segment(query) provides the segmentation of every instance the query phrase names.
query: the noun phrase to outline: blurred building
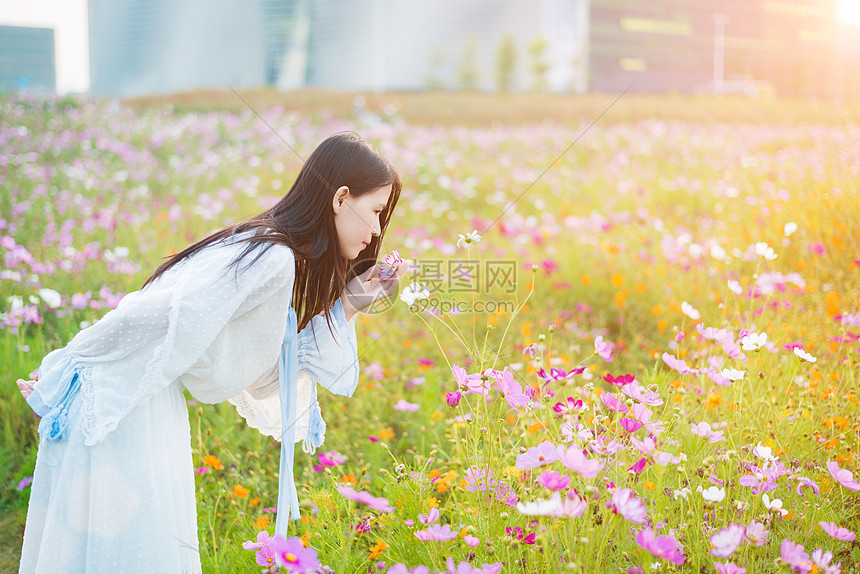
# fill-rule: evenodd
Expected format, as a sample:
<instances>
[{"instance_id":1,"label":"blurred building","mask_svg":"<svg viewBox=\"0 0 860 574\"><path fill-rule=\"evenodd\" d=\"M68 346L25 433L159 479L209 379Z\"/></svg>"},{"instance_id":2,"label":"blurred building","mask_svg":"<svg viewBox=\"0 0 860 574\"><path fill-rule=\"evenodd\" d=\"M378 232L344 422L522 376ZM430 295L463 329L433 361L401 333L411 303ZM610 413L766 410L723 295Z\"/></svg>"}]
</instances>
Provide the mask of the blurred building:
<instances>
[{"instance_id":1,"label":"blurred building","mask_svg":"<svg viewBox=\"0 0 860 574\"><path fill-rule=\"evenodd\" d=\"M301 21L302 1L292 0L88 0L90 48L91 92L122 96L130 96L205 88L226 89L228 84L236 89L269 85L288 89L304 83L304 56L292 57L294 42L303 44L302 33L294 24Z\"/></svg>"},{"instance_id":2,"label":"blurred building","mask_svg":"<svg viewBox=\"0 0 860 574\"><path fill-rule=\"evenodd\" d=\"M0 91L39 91L56 92L55 49L54 29L49 28L11 26L0 25Z\"/></svg>"},{"instance_id":3,"label":"blurred building","mask_svg":"<svg viewBox=\"0 0 860 574\"><path fill-rule=\"evenodd\" d=\"M646 2L632 2L628 0L591 0L589 50L590 88L597 91L616 92L626 89L635 80L634 90L652 92L729 92L750 93L769 88L782 95L827 95L842 91L858 94L860 74L860 32L855 25L852 31L836 18L834 0L652 0Z\"/></svg>"},{"instance_id":4,"label":"blurred building","mask_svg":"<svg viewBox=\"0 0 860 574\"><path fill-rule=\"evenodd\" d=\"M91 91L124 96L205 88L273 86L282 89L309 86L343 90L372 91L441 89L493 91L503 86L511 91L540 90L560 92L619 92L630 87L636 92L708 92L753 94L772 91L782 95L848 95L860 93L860 30L838 21L832 0L420 0L89 0Z\"/></svg>"}]
</instances>

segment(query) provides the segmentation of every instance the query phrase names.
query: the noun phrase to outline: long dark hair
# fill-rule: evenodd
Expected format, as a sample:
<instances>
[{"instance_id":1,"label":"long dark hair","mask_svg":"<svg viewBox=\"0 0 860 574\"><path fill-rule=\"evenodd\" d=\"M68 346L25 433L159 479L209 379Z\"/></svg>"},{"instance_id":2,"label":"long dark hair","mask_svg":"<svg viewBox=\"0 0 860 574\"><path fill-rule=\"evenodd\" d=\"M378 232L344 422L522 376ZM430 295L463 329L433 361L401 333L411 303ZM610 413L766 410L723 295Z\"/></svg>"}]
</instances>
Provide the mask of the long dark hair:
<instances>
[{"instance_id":1,"label":"long dark hair","mask_svg":"<svg viewBox=\"0 0 860 574\"><path fill-rule=\"evenodd\" d=\"M402 186L398 174L386 160L357 134L348 132L333 135L322 142L307 159L286 195L276 204L266 211L215 232L180 252L168 257L143 284L143 289L176 264L206 247L224 241L239 233L255 230L251 236L236 241L250 244L229 265L236 265L250 253L263 245L255 259L248 263L249 267L274 244L286 245L292 249L296 259L296 269L292 300L297 316L299 330L303 329L314 316L324 311L327 323L331 330L330 310L349 281L375 264L393 211L397 203ZM387 205L380 215L380 234L352 261L340 255L332 205L335 192L340 186L348 186L350 195L359 196L387 185L392 185L392 192Z\"/></svg>"}]
</instances>

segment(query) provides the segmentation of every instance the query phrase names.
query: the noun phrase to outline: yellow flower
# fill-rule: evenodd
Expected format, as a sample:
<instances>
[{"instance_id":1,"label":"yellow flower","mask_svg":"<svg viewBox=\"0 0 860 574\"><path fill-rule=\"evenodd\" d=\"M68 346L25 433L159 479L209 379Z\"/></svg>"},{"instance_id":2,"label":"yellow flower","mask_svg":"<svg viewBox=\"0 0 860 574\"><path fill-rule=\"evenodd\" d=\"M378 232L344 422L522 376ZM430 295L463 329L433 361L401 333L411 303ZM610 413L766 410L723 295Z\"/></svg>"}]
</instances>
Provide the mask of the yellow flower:
<instances>
[{"instance_id":1,"label":"yellow flower","mask_svg":"<svg viewBox=\"0 0 860 574\"><path fill-rule=\"evenodd\" d=\"M204 463L209 466L216 470L221 470L223 467L221 460L213 455L207 455L203 457Z\"/></svg>"}]
</instances>

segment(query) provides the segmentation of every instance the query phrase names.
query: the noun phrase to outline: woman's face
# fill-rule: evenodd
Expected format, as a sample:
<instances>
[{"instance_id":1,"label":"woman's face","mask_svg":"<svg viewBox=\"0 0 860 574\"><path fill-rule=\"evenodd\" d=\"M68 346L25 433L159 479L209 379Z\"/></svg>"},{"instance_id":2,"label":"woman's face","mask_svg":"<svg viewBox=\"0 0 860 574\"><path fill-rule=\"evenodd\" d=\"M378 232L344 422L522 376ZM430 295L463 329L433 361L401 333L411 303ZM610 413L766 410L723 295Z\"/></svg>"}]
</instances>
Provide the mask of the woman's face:
<instances>
[{"instance_id":1,"label":"woman's face","mask_svg":"<svg viewBox=\"0 0 860 574\"><path fill-rule=\"evenodd\" d=\"M339 242L340 253L345 257L351 260L355 259L360 252L364 250L374 237L378 237L381 232L380 215L387 204L392 191L392 185L390 184L359 196L352 195L346 186L340 187L335 194L333 201L334 219Z\"/></svg>"}]
</instances>

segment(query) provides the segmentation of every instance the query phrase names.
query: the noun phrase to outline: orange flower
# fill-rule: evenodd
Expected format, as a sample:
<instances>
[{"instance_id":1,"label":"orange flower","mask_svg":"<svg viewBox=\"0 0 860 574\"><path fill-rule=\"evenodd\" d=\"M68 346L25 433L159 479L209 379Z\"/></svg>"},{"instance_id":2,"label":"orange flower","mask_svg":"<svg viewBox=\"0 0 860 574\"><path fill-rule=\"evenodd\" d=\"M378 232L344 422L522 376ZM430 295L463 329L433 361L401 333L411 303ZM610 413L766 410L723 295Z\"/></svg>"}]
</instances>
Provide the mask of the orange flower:
<instances>
[{"instance_id":1,"label":"orange flower","mask_svg":"<svg viewBox=\"0 0 860 574\"><path fill-rule=\"evenodd\" d=\"M711 393L708 397L706 406L706 410L713 409L717 407L721 404L722 400L721 394L717 391Z\"/></svg>"},{"instance_id":2,"label":"orange flower","mask_svg":"<svg viewBox=\"0 0 860 574\"><path fill-rule=\"evenodd\" d=\"M271 525L271 519L268 515L263 515L254 522L254 526L256 530L260 531L265 530Z\"/></svg>"},{"instance_id":3,"label":"orange flower","mask_svg":"<svg viewBox=\"0 0 860 574\"><path fill-rule=\"evenodd\" d=\"M249 505L250 507L254 507L255 506L261 502L260 498L254 498L249 501Z\"/></svg>"},{"instance_id":4,"label":"orange flower","mask_svg":"<svg viewBox=\"0 0 860 574\"><path fill-rule=\"evenodd\" d=\"M357 480L354 474L350 473L341 477L341 482L343 483L356 484Z\"/></svg>"},{"instance_id":5,"label":"orange flower","mask_svg":"<svg viewBox=\"0 0 860 574\"><path fill-rule=\"evenodd\" d=\"M388 545L380 539L377 539L377 543L370 549L371 551L369 555L369 559L374 559L380 556L384 550Z\"/></svg>"},{"instance_id":6,"label":"orange flower","mask_svg":"<svg viewBox=\"0 0 860 574\"><path fill-rule=\"evenodd\" d=\"M248 494L249 490L238 484L234 486L232 493L237 496L243 499L247 499Z\"/></svg>"},{"instance_id":7,"label":"orange flower","mask_svg":"<svg viewBox=\"0 0 860 574\"><path fill-rule=\"evenodd\" d=\"M211 467L215 470L219 470L223 469L223 466L221 460L213 455L207 455L203 457L204 464Z\"/></svg>"},{"instance_id":8,"label":"orange flower","mask_svg":"<svg viewBox=\"0 0 860 574\"><path fill-rule=\"evenodd\" d=\"M617 287L621 286L624 282L624 278L622 274L615 272L617 273L614 273L611 279L611 283L612 285Z\"/></svg>"},{"instance_id":9,"label":"orange flower","mask_svg":"<svg viewBox=\"0 0 860 574\"><path fill-rule=\"evenodd\" d=\"M394 434L392 426L379 431L379 438L387 440L390 439L394 438Z\"/></svg>"}]
</instances>

